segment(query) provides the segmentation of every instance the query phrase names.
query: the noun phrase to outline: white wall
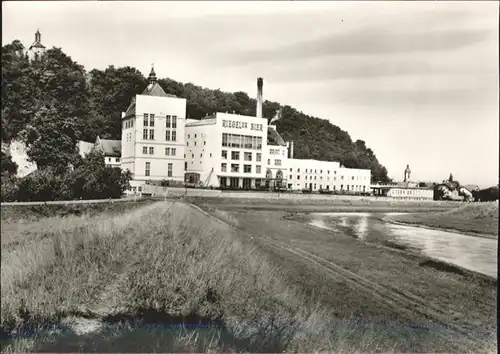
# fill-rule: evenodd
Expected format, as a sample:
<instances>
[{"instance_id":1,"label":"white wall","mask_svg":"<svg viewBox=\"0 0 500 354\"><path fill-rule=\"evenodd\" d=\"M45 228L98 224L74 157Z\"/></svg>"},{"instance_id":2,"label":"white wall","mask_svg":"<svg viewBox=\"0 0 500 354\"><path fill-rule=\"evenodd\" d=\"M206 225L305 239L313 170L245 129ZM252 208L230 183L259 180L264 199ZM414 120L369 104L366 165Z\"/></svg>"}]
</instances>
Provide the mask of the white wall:
<instances>
[{"instance_id":1,"label":"white wall","mask_svg":"<svg viewBox=\"0 0 500 354\"><path fill-rule=\"evenodd\" d=\"M339 162L314 160L310 159L288 159L288 167L287 186L292 185L292 189L296 190L300 189L307 188L312 184L312 190L316 191L320 189L341 190L347 191L347 185L349 185L349 191L353 191L354 185L354 192L370 192L370 187L371 171L366 169L357 169L341 168Z\"/></svg>"},{"instance_id":2,"label":"white wall","mask_svg":"<svg viewBox=\"0 0 500 354\"><path fill-rule=\"evenodd\" d=\"M253 178L257 178L261 179L265 178L267 155L267 119L224 113L216 113L215 117L189 123L186 129L186 143L190 144L186 148L186 152L187 172L195 172L200 173L200 180L204 182L213 167L214 171L208 184L214 186L219 186L219 181L217 175L224 177ZM222 147L222 137L223 133L253 136L257 136L262 138L262 149L258 150L241 148ZM237 162L231 159L231 151L238 151L240 154L240 158ZM252 161L244 161L244 152L248 152L252 154ZM231 164L239 164L239 172L231 172ZM244 173L244 165L251 165L251 173ZM227 172L222 172L221 167L222 162L227 164ZM222 159L222 150L227 151L227 159ZM256 161L257 153L261 153L261 162ZM261 166L261 171L257 174L257 166ZM195 140L197 143L196 147L194 144Z\"/></svg>"},{"instance_id":3,"label":"white wall","mask_svg":"<svg viewBox=\"0 0 500 354\"><path fill-rule=\"evenodd\" d=\"M387 196L398 199L433 199L434 193L435 192L431 189L409 188L393 188L388 191Z\"/></svg>"},{"instance_id":4,"label":"white wall","mask_svg":"<svg viewBox=\"0 0 500 354\"><path fill-rule=\"evenodd\" d=\"M136 115L133 127L122 131L122 165L124 169L129 168L134 175L134 179L140 182L144 182L148 180L157 181L165 179L183 181L184 179L184 160L185 146L184 141L186 106L186 99L167 97L162 97L142 95L136 95ZM170 128L166 128L166 115L177 116L177 127L174 129ZM155 115L154 122L154 127L150 127L148 122L148 126L144 126L144 113ZM176 131L176 141L166 141L166 130ZM175 148L176 152L175 156L166 155L164 149L168 147L169 149ZM145 170L146 162L150 162L150 176L145 176ZM149 140L149 130L154 128L154 140ZM148 139L143 139L143 129L148 129ZM168 164L172 163L172 176L168 176ZM130 142L127 142L127 133L132 133L132 138ZM148 153L143 154L143 147L147 147ZM153 154L149 154L149 147L153 147Z\"/></svg>"}]
</instances>

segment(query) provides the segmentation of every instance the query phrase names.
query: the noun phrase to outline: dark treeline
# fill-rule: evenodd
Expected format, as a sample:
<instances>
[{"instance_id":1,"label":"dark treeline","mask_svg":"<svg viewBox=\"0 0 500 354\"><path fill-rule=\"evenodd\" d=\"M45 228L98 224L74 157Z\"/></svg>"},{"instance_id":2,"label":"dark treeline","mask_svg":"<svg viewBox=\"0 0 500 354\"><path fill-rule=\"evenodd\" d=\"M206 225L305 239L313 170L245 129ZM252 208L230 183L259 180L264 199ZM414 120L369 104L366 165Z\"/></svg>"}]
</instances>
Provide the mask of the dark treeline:
<instances>
[{"instance_id":1,"label":"dark treeline","mask_svg":"<svg viewBox=\"0 0 500 354\"><path fill-rule=\"evenodd\" d=\"M121 139L121 112L126 110L133 96L143 91L148 81L137 69L130 67L117 68L110 66L104 70L95 69L88 72L82 66L75 62L59 48L50 48L40 60L30 62L24 53L24 46L18 41L2 46L2 142L7 143L15 139L26 142L28 156L40 168L51 168L59 171L67 169L68 164L77 164L78 156L76 149L78 139L93 142L98 134L102 138ZM379 163L374 153L362 140L352 141L348 133L326 120L309 116L287 105L281 105L276 102L264 101L263 116L270 120L281 106L283 116L277 123L277 129L285 140L293 140L295 144L295 157L338 161L346 167L371 169L373 182L388 182L387 169ZM255 115L256 101L243 92L230 93L200 87L190 83L185 84L167 78L158 80L165 92L187 99L187 117L197 119L217 111L249 115Z\"/></svg>"}]
</instances>

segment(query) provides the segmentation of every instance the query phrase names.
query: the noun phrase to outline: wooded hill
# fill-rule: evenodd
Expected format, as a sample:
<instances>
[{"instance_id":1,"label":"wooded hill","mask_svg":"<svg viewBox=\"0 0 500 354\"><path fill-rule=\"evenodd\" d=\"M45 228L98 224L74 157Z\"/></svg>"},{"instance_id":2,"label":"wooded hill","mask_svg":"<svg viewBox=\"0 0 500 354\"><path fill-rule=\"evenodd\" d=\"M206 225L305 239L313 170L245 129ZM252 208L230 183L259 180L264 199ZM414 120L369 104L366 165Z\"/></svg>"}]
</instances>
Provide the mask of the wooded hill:
<instances>
[{"instance_id":1,"label":"wooded hill","mask_svg":"<svg viewBox=\"0 0 500 354\"><path fill-rule=\"evenodd\" d=\"M133 95L143 92L148 80L136 69L130 66L118 68L111 66L104 70L95 69L88 72L80 65L75 62L59 48L49 49L40 61L30 62L23 53L24 48L19 40L2 47L2 142L8 142L13 139L21 139L27 143L29 155L40 167L71 163L75 153L74 145L79 140L94 141L97 135L103 138L121 139L121 112L126 110ZM348 133L324 119L309 116L288 105L281 105L276 102L265 101L263 105L263 115L270 120L282 107L282 117L277 123L277 130L285 140L294 140L294 157L337 161L346 167L371 169L373 181L387 182L387 169L380 164L374 153L362 140L352 141ZM187 99L187 118L197 119L215 112L233 112L244 115L255 115L256 101L243 92L230 93L201 87L190 83L185 84L166 78L157 80L166 92Z\"/></svg>"}]
</instances>

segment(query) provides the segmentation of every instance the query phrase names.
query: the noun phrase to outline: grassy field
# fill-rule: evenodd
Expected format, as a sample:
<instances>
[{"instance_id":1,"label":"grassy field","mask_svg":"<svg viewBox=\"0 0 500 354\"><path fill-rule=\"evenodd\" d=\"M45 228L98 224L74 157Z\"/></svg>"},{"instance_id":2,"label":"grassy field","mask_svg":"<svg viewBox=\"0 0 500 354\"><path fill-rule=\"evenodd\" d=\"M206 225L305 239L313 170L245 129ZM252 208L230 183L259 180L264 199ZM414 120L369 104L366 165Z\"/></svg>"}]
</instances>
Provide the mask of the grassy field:
<instances>
[{"instance_id":1,"label":"grassy field","mask_svg":"<svg viewBox=\"0 0 500 354\"><path fill-rule=\"evenodd\" d=\"M251 199L243 198L239 199L233 198L199 197L187 197L186 201L200 205L219 206L224 209L268 210L296 212L361 212L365 211L378 212L434 212L451 210L460 206L460 204L455 202L415 201L393 200L389 201L363 197L352 199L336 199L334 198L321 200L309 199Z\"/></svg>"},{"instance_id":2,"label":"grassy field","mask_svg":"<svg viewBox=\"0 0 500 354\"><path fill-rule=\"evenodd\" d=\"M463 273L441 269L419 255L391 250L365 244L347 235L313 228L286 218L286 212L236 209L230 208L225 210L228 216L225 220L230 223L256 237L263 235L291 246L296 246L335 264L381 286L388 291L386 295L408 293L418 297L424 311L434 308L439 308L441 324L455 323L468 328L477 338L482 337L491 343L496 330L496 280L491 281L486 277L470 272ZM402 342L398 344L397 351L436 352L455 352L456 348L436 336L441 325L433 320L418 314L406 314L397 307L385 307L375 299L370 289L362 290L354 288L340 276L300 259L295 255L280 251L270 247L264 243L259 246L283 271L287 281L303 291L323 307L331 310L340 318L365 318L375 323L392 323L393 328L400 328L405 325L430 326L436 330L424 333L418 331L410 332L392 330L394 335ZM202 205L207 210L217 212L223 206ZM458 341L463 338L456 337L451 341Z\"/></svg>"},{"instance_id":3,"label":"grassy field","mask_svg":"<svg viewBox=\"0 0 500 354\"><path fill-rule=\"evenodd\" d=\"M213 352L311 352L315 351L358 352L451 351L453 344L442 342L433 336L434 330L416 330L410 326L423 319L402 316L393 309L381 307L373 302L369 293L356 292L345 284L328 278L322 271L287 254L279 253L254 242L247 234L215 221L183 202L157 202L124 206L117 204L99 212L98 204L72 216L58 208L53 211L36 211L36 219L26 209L23 214L2 210L1 307L1 330L3 334L16 332L17 340L2 345L2 352L56 351ZM326 241L327 234L318 234L287 220L281 220L276 212L236 212L216 206L210 212L230 223L272 234L278 239L299 243L304 247L344 263L347 267L379 280L387 276L386 283L403 287L413 286L416 278L423 291L458 312L457 307L465 306L464 315L486 325L493 295L489 286L480 286L472 282L465 285L463 279L444 277L435 271L384 253L367 251L346 239L336 245ZM73 332L62 336L51 335L25 336L49 327L62 328L69 325ZM76 335L77 329L97 324L103 329L95 335ZM474 308L468 303L480 299ZM430 292L435 285L440 293ZM409 282L399 279L406 274Z\"/></svg>"},{"instance_id":4,"label":"grassy field","mask_svg":"<svg viewBox=\"0 0 500 354\"><path fill-rule=\"evenodd\" d=\"M274 266L263 252L225 225L212 220L185 204L165 202L159 202L119 213L46 218L30 224L14 218L2 223L22 226L22 232L12 226L2 233L1 286L1 333L17 333L18 340L8 346L2 345L2 352L90 350L102 352L112 350L141 351L236 351L267 352L328 350L354 352L397 351L401 344L393 338L389 342L376 327L353 331L355 320L340 318L315 303L314 297L305 298L299 289L288 283L280 268ZM23 338L23 334L66 323L80 324L96 319L101 323L119 323L120 330L94 337L71 338L70 342L79 343L77 347L57 347L58 338L41 336L29 339ZM134 325L126 324L127 318L129 323L162 324L142 332L134 331ZM184 326L172 336L160 328L174 328L183 322ZM188 330L185 324L202 324ZM220 216L229 215L223 211L218 211Z\"/></svg>"},{"instance_id":5,"label":"grassy field","mask_svg":"<svg viewBox=\"0 0 500 354\"><path fill-rule=\"evenodd\" d=\"M431 213L408 215L391 216L391 219L400 222L416 225L452 230L469 233L477 233L490 235L498 237L498 202L485 202L483 203L473 203L467 204L455 209L436 213Z\"/></svg>"}]
</instances>

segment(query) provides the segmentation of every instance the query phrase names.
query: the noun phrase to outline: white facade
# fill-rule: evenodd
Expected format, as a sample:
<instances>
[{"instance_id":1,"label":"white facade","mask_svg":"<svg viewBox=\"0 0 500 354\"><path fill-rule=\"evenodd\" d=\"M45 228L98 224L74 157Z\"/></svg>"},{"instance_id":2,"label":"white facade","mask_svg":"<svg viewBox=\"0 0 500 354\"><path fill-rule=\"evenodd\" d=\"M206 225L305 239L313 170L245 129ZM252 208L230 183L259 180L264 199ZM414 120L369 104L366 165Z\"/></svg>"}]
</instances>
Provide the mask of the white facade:
<instances>
[{"instance_id":1,"label":"white facade","mask_svg":"<svg viewBox=\"0 0 500 354\"><path fill-rule=\"evenodd\" d=\"M414 188L408 187L409 188L401 187L396 187L391 189L387 192L387 196L398 199L414 199L429 200L433 200L434 194L433 189L419 188L418 187Z\"/></svg>"},{"instance_id":2,"label":"white facade","mask_svg":"<svg viewBox=\"0 0 500 354\"><path fill-rule=\"evenodd\" d=\"M121 165L123 170L127 169L131 171L133 176L130 186L135 187L164 180L184 182L184 138L186 107L186 99L173 97L143 94L137 95L126 113L122 113L122 138ZM159 85L155 83L150 85Z\"/></svg>"},{"instance_id":3,"label":"white facade","mask_svg":"<svg viewBox=\"0 0 500 354\"><path fill-rule=\"evenodd\" d=\"M185 136L186 146L186 175L188 184L200 182L206 186L220 187L229 186L236 188L254 188L262 183L265 177L266 163L268 157L267 142L267 119L224 113L216 113L216 115L199 120L189 120L186 124Z\"/></svg>"},{"instance_id":4,"label":"white facade","mask_svg":"<svg viewBox=\"0 0 500 354\"><path fill-rule=\"evenodd\" d=\"M341 167L339 162L314 160L310 159L288 159L287 188L294 190L308 189L312 191L326 190L333 191L355 193L366 193L370 192L371 171L368 169L354 169Z\"/></svg>"},{"instance_id":5,"label":"white facade","mask_svg":"<svg viewBox=\"0 0 500 354\"><path fill-rule=\"evenodd\" d=\"M266 173L267 177L273 179L282 180L282 187L287 188L287 180L289 177L287 173L289 169L289 165L288 160L289 149L288 145L280 145L276 143L267 145ZM273 125L269 125L269 129L276 130L276 127Z\"/></svg>"}]
</instances>

